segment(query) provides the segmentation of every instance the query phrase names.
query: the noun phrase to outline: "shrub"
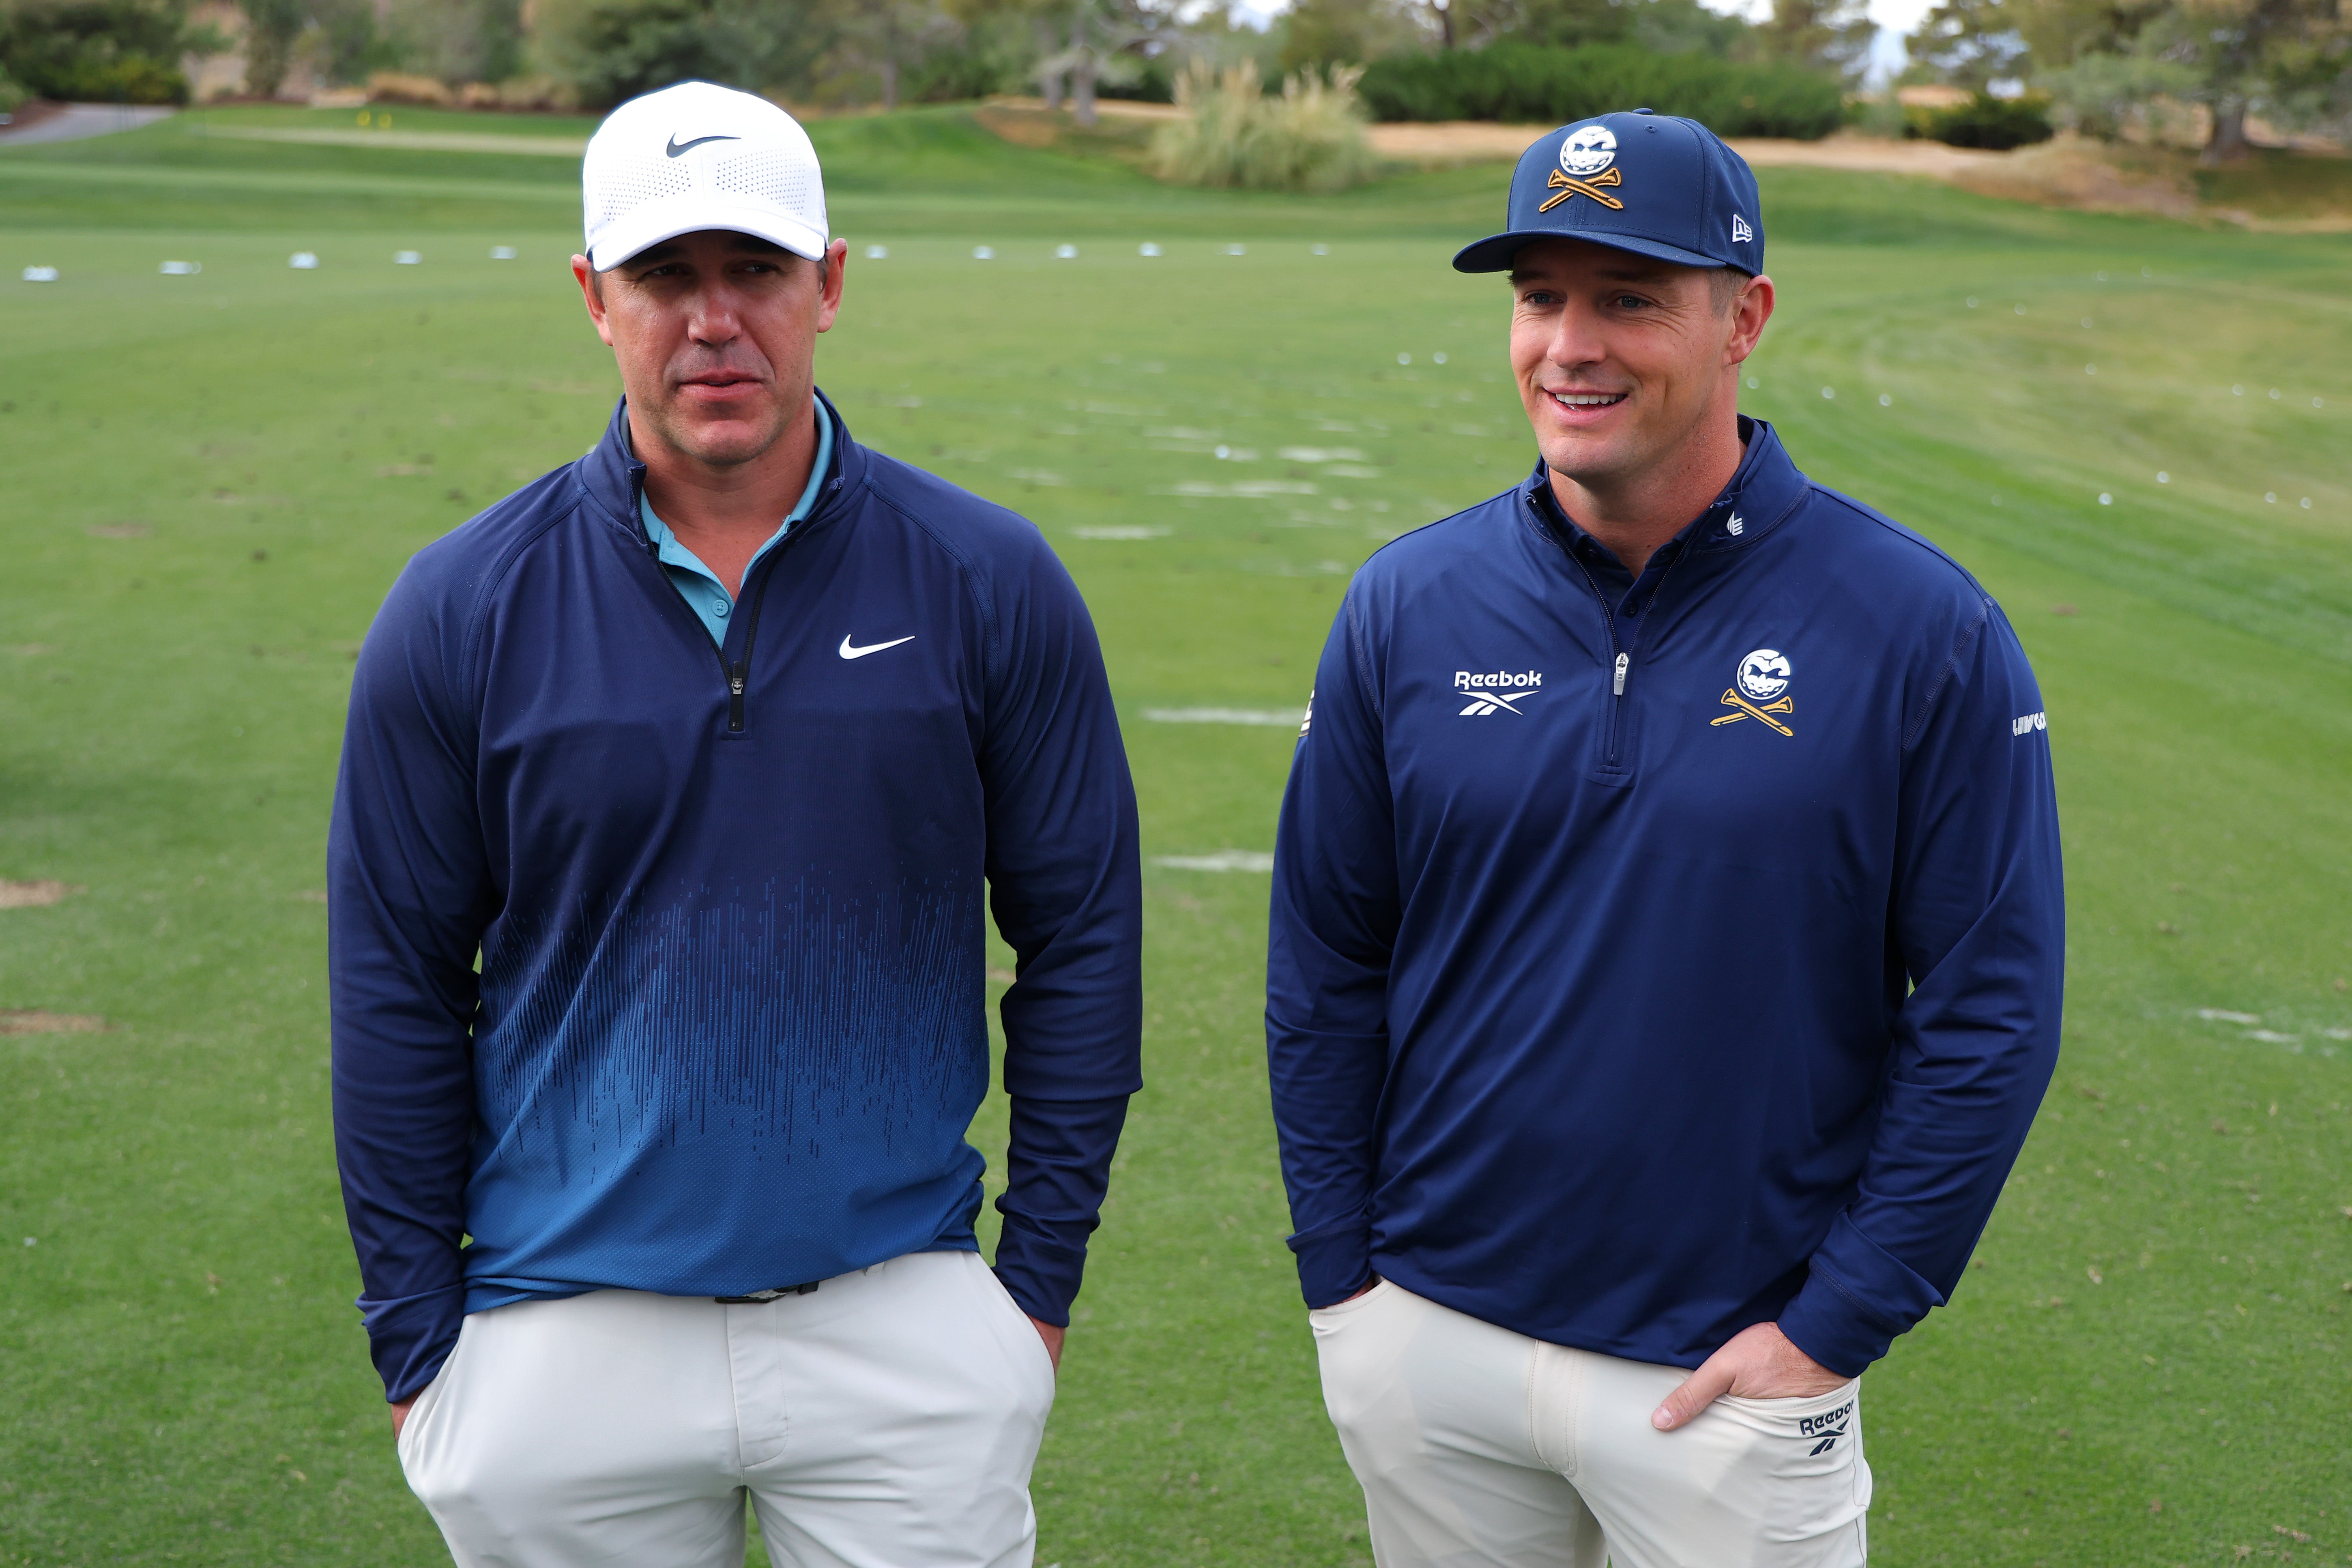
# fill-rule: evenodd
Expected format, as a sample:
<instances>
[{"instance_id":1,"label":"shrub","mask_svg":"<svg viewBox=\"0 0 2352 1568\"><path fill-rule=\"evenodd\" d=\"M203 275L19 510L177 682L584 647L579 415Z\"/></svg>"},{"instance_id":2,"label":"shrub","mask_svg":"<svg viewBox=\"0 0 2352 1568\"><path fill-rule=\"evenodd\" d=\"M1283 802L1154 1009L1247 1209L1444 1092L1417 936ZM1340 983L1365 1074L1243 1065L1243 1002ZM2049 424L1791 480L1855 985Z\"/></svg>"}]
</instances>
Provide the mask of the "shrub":
<instances>
[{"instance_id":1,"label":"shrub","mask_svg":"<svg viewBox=\"0 0 2352 1568\"><path fill-rule=\"evenodd\" d=\"M182 104L188 100L189 86L184 75L176 68L141 55L118 55L107 58L86 54L50 70L38 85L45 97L75 100L146 104Z\"/></svg>"},{"instance_id":2,"label":"shrub","mask_svg":"<svg viewBox=\"0 0 2352 1568\"><path fill-rule=\"evenodd\" d=\"M2121 139L2127 126L2162 131L2168 119L2165 105L2193 102L2200 79L2195 69L2184 63L2159 56L2087 51L2064 68L2036 73L2036 86L2051 93L2058 114L2080 134L2108 140Z\"/></svg>"},{"instance_id":3,"label":"shrub","mask_svg":"<svg viewBox=\"0 0 2352 1568\"><path fill-rule=\"evenodd\" d=\"M520 0L383 0L383 33L390 58L384 61L453 86L467 82L502 80L520 68L523 37Z\"/></svg>"},{"instance_id":4,"label":"shrub","mask_svg":"<svg viewBox=\"0 0 2352 1568\"><path fill-rule=\"evenodd\" d=\"M1166 104L1174 102L1176 70L1167 55L1145 57L1121 80L1098 80L1097 92L1099 99Z\"/></svg>"},{"instance_id":5,"label":"shrub","mask_svg":"<svg viewBox=\"0 0 2352 1568\"><path fill-rule=\"evenodd\" d=\"M1921 127L1926 137L1958 147L2000 151L2050 140L2054 132L2047 113L2047 100L2032 97L2003 99L1979 92L1968 102L1927 113Z\"/></svg>"},{"instance_id":6,"label":"shrub","mask_svg":"<svg viewBox=\"0 0 2352 1568\"><path fill-rule=\"evenodd\" d=\"M1008 82L1017 84L1018 77L987 51L953 46L932 48L901 69L898 89L902 101L933 103L977 100L1007 89Z\"/></svg>"},{"instance_id":7,"label":"shrub","mask_svg":"<svg viewBox=\"0 0 2352 1568\"><path fill-rule=\"evenodd\" d=\"M184 52L219 41L208 29L191 29L183 8L168 0L24 0L14 5L0 5L0 71L31 95L54 99L146 103L184 103L189 87L174 64Z\"/></svg>"},{"instance_id":8,"label":"shrub","mask_svg":"<svg viewBox=\"0 0 2352 1568\"><path fill-rule=\"evenodd\" d=\"M520 76L499 83L496 89L500 108L511 110L575 111L581 107L580 93L570 84L550 76Z\"/></svg>"},{"instance_id":9,"label":"shrub","mask_svg":"<svg viewBox=\"0 0 2352 1568\"><path fill-rule=\"evenodd\" d=\"M0 115L13 115L28 96L4 70L0 70Z\"/></svg>"},{"instance_id":10,"label":"shrub","mask_svg":"<svg viewBox=\"0 0 2352 1568\"><path fill-rule=\"evenodd\" d=\"M438 107L450 107L455 101L455 96L449 87L435 77L391 71L378 71L371 74L366 84L370 102Z\"/></svg>"},{"instance_id":11,"label":"shrub","mask_svg":"<svg viewBox=\"0 0 2352 1568\"><path fill-rule=\"evenodd\" d=\"M799 13L805 8L775 4L773 0L543 0L535 7L539 46L552 73L572 85L586 106L604 108L681 80L702 79L753 91L790 76L790 66L824 40L822 32Z\"/></svg>"},{"instance_id":12,"label":"shrub","mask_svg":"<svg viewBox=\"0 0 2352 1568\"><path fill-rule=\"evenodd\" d=\"M1374 119L1385 121L1472 120L1558 124L1603 112L1643 107L1696 120L1722 135L1780 136L1813 140L1837 130L1843 118L1843 92L1836 79L1790 64L1738 65L1704 54L1661 55L1622 44L1564 48L1505 41L1478 51L1452 51L1379 60L1365 71L1360 90Z\"/></svg>"},{"instance_id":13,"label":"shrub","mask_svg":"<svg viewBox=\"0 0 2352 1568\"><path fill-rule=\"evenodd\" d=\"M1255 62L1246 60L1217 76L1202 65L1188 66L1176 80L1176 99L1187 116L1161 126L1152 142L1148 165L1158 177L1180 184L1312 192L1335 191L1362 182L1378 171L1378 162L1367 144L1356 87L1361 68L1332 68L1327 77L1308 68L1287 77L1279 96L1265 95Z\"/></svg>"}]
</instances>

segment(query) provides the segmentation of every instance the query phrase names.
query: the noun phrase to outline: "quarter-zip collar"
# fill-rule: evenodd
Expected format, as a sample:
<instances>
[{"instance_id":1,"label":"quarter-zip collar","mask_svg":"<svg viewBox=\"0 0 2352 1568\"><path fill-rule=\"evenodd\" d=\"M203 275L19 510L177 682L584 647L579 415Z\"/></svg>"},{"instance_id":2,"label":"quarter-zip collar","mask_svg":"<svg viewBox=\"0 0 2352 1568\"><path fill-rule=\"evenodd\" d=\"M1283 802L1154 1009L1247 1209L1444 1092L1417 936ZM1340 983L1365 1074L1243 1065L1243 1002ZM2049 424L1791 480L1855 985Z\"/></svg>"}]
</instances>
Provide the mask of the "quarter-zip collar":
<instances>
[{"instance_id":1,"label":"quarter-zip collar","mask_svg":"<svg viewBox=\"0 0 2352 1568\"><path fill-rule=\"evenodd\" d=\"M807 513L778 542L748 568L735 603L749 609L741 620L731 622L724 640L714 647L728 696L726 733L740 736L748 726L748 700L761 608L780 561L794 545L804 545L807 537L838 523L849 511L844 496L864 481L867 456L852 439L836 408L817 391L834 433L832 463ZM644 525L642 507L646 465L633 454L628 437L625 397L617 404L603 440L573 467L588 509L644 555L661 589L708 636L698 616L677 595L659 560L658 548Z\"/></svg>"},{"instance_id":2,"label":"quarter-zip collar","mask_svg":"<svg viewBox=\"0 0 2352 1568\"><path fill-rule=\"evenodd\" d=\"M1769 422L1740 416L1738 420L1745 448L1739 467L1717 498L1657 552L1644 576L1686 553L1738 551L1751 545L1783 525L1810 488L1810 481L1795 468ZM1564 513L1550 485L1549 468L1539 459L1522 489L1528 514L1564 549L1591 568L1596 560L1624 576L1622 563Z\"/></svg>"},{"instance_id":3,"label":"quarter-zip collar","mask_svg":"<svg viewBox=\"0 0 2352 1568\"><path fill-rule=\"evenodd\" d=\"M1539 461L1521 492L1521 514L1578 567L1598 603L1605 642L1607 707L1599 759L1586 775L1597 783L1621 788L1633 783L1633 740L1626 712L1630 689L1647 662L1655 615L1647 615L1668 577L1685 558L1711 552L1738 550L1780 527L1808 489L1767 425L1742 417L1738 425L1745 450L1734 475L1713 502L1651 555L1637 579L1608 548L1565 514L1550 484L1548 467Z\"/></svg>"},{"instance_id":4,"label":"quarter-zip collar","mask_svg":"<svg viewBox=\"0 0 2352 1568\"><path fill-rule=\"evenodd\" d=\"M593 513L651 558L658 552L645 529L639 511L646 467L633 454L628 437L626 396L617 402L602 440L572 466L575 479ZM839 411L820 388L813 392L831 420L835 439L830 468L806 517L793 526L793 536L802 536L831 524L845 513L843 499L864 484L870 457L853 438ZM764 561L772 563L777 552L771 550Z\"/></svg>"}]
</instances>

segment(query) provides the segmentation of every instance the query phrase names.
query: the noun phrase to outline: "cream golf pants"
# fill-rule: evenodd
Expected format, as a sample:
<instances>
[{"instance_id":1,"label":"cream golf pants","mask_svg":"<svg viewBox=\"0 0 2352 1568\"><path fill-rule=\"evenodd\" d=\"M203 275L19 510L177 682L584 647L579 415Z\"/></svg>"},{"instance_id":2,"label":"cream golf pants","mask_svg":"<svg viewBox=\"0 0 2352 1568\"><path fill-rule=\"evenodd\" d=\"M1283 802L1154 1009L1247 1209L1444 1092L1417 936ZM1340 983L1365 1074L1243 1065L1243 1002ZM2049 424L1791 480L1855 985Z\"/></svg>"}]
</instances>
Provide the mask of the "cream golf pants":
<instances>
[{"instance_id":1,"label":"cream golf pants","mask_svg":"<svg viewBox=\"0 0 2352 1568\"><path fill-rule=\"evenodd\" d=\"M397 1445L406 1479L438 1523L459 1568L740 1568L745 1550L744 1500L748 1493L776 1568L1030 1568L1035 1535L1027 1486L1055 1388L1051 1361L1039 1335L975 1252L911 1254L772 1302L744 1305L618 1290L506 1306L467 1317L457 1348L414 1406Z\"/></svg>"},{"instance_id":2,"label":"cream golf pants","mask_svg":"<svg viewBox=\"0 0 2352 1568\"><path fill-rule=\"evenodd\" d=\"M1546 1343L1476 1320L1382 1282L1362 1297L1310 1313L1327 1404L1348 1460L1366 1494L1373 1554L1379 1568L1850 1568L1866 1562L1864 1520L1872 1482L1862 1455L1857 1380L1829 1394L1801 1399L1720 1399L1678 1431L1660 1433L1649 1415L1685 1373Z\"/></svg>"}]
</instances>

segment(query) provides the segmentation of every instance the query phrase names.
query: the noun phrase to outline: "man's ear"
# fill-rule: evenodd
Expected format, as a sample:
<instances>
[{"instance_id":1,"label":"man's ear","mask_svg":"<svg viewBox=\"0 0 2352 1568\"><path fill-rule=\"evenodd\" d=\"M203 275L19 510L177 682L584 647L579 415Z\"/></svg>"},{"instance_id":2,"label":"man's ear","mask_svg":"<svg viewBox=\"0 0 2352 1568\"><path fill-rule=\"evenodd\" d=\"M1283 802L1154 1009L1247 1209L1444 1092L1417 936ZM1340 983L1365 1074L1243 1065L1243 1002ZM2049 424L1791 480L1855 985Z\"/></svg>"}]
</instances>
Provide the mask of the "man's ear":
<instances>
[{"instance_id":1,"label":"man's ear","mask_svg":"<svg viewBox=\"0 0 2352 1568\"><path fill-rule=\"evenodd\" d=\"M1727 363L1736 365L1751 356L1773 311L1776 299L1775 286L1768 275L1758 274L1748 280L1732 304L1733 329L1726 347Z\"/></svg>"},{"instance_id":2,"label":"man's ear","mask_svg":"<svg viewBox=\"0 0 2352 1568\"><path fill-rule=\"evenodd\" d=\"M585 307L602 342L608 347L614 346L614 340L607 318L607 310L602 291L601 276L593 268L585 256L575 254L571 258L571 269L581 290Z\"/></svg>"},{"instance_id":3,"label":"man's ear","mask_svg":"<svg viewBox=\"0 0 2352 1568\"><path fill-rule=\"evenodd\" d=\"M816 331L828 331L837 317L842 300L848 247L845 240L836 238L828 245L824 258L816 324Z\"/></svg>"}]
</instances>

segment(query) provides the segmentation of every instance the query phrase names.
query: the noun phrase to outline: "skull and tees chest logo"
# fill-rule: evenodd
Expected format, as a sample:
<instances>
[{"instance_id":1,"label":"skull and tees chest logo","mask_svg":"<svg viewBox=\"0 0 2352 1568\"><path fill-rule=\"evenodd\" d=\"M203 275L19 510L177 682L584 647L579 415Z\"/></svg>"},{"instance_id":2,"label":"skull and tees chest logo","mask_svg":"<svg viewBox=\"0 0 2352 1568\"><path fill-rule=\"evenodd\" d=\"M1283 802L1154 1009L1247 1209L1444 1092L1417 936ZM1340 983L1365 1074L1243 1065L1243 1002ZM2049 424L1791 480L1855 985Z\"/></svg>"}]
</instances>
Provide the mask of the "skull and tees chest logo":
<instances>
[{"instance_id":1,"label":"skull and tees chest logo","mask_svg":"<svg viewBox=\"0 0 2352 1568\"><path fill-rule=\"evenodd\" d=\"M1784 737L1793 737L1794 731L1775 715L1786 715L1793 712L1793 699L1786 695L1792 678L1790 661L1780 651L1761 647L1744 656L1738 666L1733 685L1723 691L1720 703L1735 710L1712 720L1710 727L1723 727L1752 718Z\"/></svg>"}]
</instances>

